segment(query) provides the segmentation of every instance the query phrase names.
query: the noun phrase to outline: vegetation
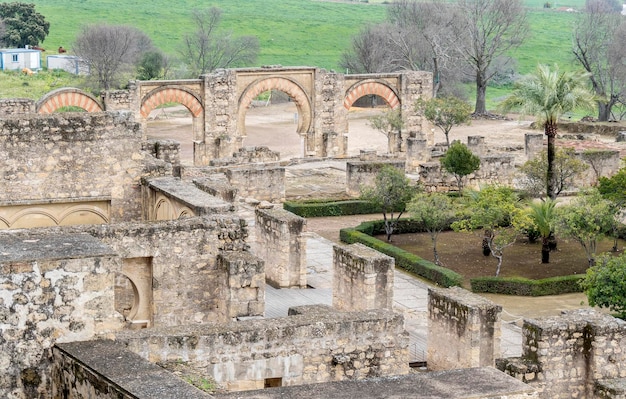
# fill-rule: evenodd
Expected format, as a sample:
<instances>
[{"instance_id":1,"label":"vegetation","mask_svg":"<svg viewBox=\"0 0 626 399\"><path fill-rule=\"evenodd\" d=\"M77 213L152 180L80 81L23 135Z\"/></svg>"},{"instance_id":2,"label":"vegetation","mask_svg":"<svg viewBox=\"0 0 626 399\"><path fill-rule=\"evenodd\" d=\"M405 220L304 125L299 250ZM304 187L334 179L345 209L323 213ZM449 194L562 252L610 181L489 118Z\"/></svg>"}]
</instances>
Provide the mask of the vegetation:
<instances>
[{"instance_id":1,"label":"vegetation","mask_svg":"<svg viewBox=\"0 0 626 399\"><path fill-rule=\"evenodd\" d=\"M483 245L489 250L487 254L491 254L497 261L495 276L499 276L504 256L504 249L514 244L517 236L517 230L509 228L522 214L518 197L510 187L488 186L478 191L467 192L468 200L463 218L452 224L452 228L457 231L470 231L483 230Z\"/></svg>"},{"instance_id":2,"label":"vegetation","mask_svg":"<svg viewBox=\"0 0 626 399\"><path fill-rule=\"evenodd\" d=\"M574 150L570 148L557 148L553 165L554 185L554 193L556 197L564 191L570 189L583 172L588 169L588 165L580 160L576 155ZM520 169L526 179L522 182L524 190L528 195L535 197L540 197L545 195L547 184L547 151L542 151L538 156L525 162Z\"/></svg>"},{"instance_id":3,"label":"vegetation","mask_svg":"<svg viewBox=\"0 0 626 399\"><path fill-rule=\"evenodd\" d=\"M420 99L416 102L415 107L418 113L422 115L431 123L435 126L441 129L445 136L446 140L446 144L448 148L450 147L449 134L453 127L458 125L470 123L472 110L470 105L464 101L454 97L437 97L427 100Z\"/></svg>"},{"instance_id":4,"label":"vegetation","mask_svg":"<svg viewBox=\"0 0 626 399\"><path fill-rule=\"evenodd\" d=\"M546 182L546 196L552 199L556 199L556 183L554 167L556 147L555 143L559 118L566 112L570 112L578 108L592 108L596 98L586 87L586 81L587 75L573 72L561 72L556 64L552 70L547 65L539 65L536 73L527 75L516 82L514 90L501 104L501 108L505 111L516 109L525 114L537 116L537 122L544 127L544 132L548 139Z\"/></svg>"},{"instance_id":5,"label":"vegetation","mask_svg":"<svg viewBox=\"0 0 626 399\"><path fill-rule=\"evenodd\" d=\"M361 198L379 206L382 211L385 224L385 229L387 236L387 240L391 242L391 237L397 224L405 209L406 202L407 204L415 193L415 189L405 175L404 171L389 165L383 165L374 180L373 185L362 187ZM394 217L396 211L399 213Z\"/></svg>"},{"instance_id":6,"label":"vegetation","mask_svg":"<svg viewBox=\"0 0 626 399\"><path fill-rule=\"evenodd\" d=\"M431 239L435 264L441 265L437 249L437 240L439 233L445 229L449 228L455 217L455 208L449 196L439 193L426 194L422 193L415 196L407 206L407 209L411 217L423 225L425 229L429 232Z\"/></svg>"},{"instance_id":7,"label":"vegetation","mask_svg":"<svg viewBox=\"0 0 626 399\"><path fill-rule=\"evenodd\" d=\"M28 45L35 46L44 41L49 32L50 24L42 14L36 11L34 4L16 2L6 3L0 3L0 46L25 48Z\"/></svg>"},{"instance_id":8,"label":"vegetation","mask_svg":"<svg viewBox=\"0 0 626 399\"><path fill-rule=\"evenodd\" d=\"M389 110L380 115L374 116L369 119L369 125L387 136L388 140L388 148L391 153L399 152L402 141L400 135L404 124L399 106L397 108Z\"/></svg>"},{"instance_id":9,"label":"vegetation","mask_svg":"<svg viewBox=\"0 0 626 399\"><path fill-rule=\"evenodd\" d=\"M597 247L597 243L600 238L612 231L615 221L616 210L612 203L602 197L598 190L593 189L579 195L569 204L557 208L557 233L573 239L581 245L585 251L588 261L590 267L594 265Z\"/></svg>"},{"instance_id":10,"label":"vegetation","mask_svg":"<svg viewBox=\"0 0 626 399\"><path fill-rule=\"evenodd\" d=\"M318 201L287 201L283 203L283 208L299 216L307 218L312 217L336 216L349 215L381 213L382 209L377 205L367 201L357 200L320 200Z\"/></svg>"},{"instance_id":11,"label":"vegetation","mask_svg":"<svg viewBox=\"0 0 626 399\"><path fill-rule=\"evenodd\" d=\"M180 51L184 61L189 67L191 74L195 76L211 72L218 68L228 68L251 65L256 60L259 50L259 42L256 36L234 36L232 32L220 29L220 24L222 20L222 10L216 7L205 10L194 10L191 17L196 30L184 36L184 44Z\"/></svg>"},{"instance_id":12,"label":"vegetation","mask_svg":"<svg viewBox=\"0 0 626 399\"><path fill-rule=\"evenodd\" d=\"M541 258L541 263L549 263L551 247L550 246L552 238L554 234L556 218L555 211L556 202L548 198L539 202L530 202L528 209L528 214L534 225L534 228L538 233L542 239Z\"/></svg>"},{"instance_id":13,"label":"vegetation","mask_svg":"<svg viewBox=\"0 0 626 399\"><path fill-rule=\"evenodd\" d=\"M465 177L470 174L479 169L480 165L480 158L472 153L465 144L455 141L446 152L446 153L440 160L442 167L448 172L454 175L455 179L460 193L463 189Z\"/></svg>"},{"instance_id":14,"label":"vegetation","mask_svg":"<svg viewBox=\"0 0 626 399\"><path fill-rule=\"evenodd\" d=\"M591 306L605 307L617 313L620 318L626 319L626 255L622 254L620 257L603 256L599 258L596 265L588 269L584 279L581 284L586 294Z\"/></svg>"}]
</instances>

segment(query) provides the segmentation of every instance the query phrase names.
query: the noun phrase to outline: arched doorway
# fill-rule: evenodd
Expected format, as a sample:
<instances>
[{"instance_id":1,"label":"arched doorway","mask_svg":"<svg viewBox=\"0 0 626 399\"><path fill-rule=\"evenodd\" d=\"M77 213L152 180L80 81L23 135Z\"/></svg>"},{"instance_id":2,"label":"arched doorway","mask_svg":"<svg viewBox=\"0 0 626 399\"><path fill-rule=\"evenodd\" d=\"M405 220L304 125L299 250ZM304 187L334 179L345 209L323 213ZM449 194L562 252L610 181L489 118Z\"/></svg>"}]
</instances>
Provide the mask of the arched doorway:
<instances>
[{"instance_id":1,"label":"arched doorway","mask_svg":"<svg viewBox=\"0 0 626 399\"><path fill-rule=\"evenodd\" d=\"M399 112L400 101L396 92L385 83L372 80L366 80L358 83L347 90L344 100L344 106L348 111L348 127L347 156L358 156L362 150L374 151L378 154L396 153L397 148L397 134L374 127L373 118L382 118L390 112Z\"/></svg>"}]
</instances>

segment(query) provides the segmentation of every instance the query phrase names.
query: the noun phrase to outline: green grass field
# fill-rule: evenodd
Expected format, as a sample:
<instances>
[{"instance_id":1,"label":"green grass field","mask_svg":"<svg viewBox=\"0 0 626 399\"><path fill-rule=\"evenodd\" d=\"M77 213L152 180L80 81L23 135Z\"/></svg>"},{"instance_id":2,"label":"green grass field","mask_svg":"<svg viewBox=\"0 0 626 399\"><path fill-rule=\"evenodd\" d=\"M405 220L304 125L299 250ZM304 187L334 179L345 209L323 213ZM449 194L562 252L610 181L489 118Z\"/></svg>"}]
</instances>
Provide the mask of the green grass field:
<instances>
[{"instance_id":1,"label":"green grass field","mask_svg":"<svg viewBox=\"0 0 626 399\"><path fill-rule=\"evenodd\" d=\"M194 27L190 22L190 16L194 9L216 6L223 10L222 27L240 35L254 35L259 38L261 47L259 58L256 65L313 66L340 71L339 62L341 53L350 46L351 37L365 24L383 22L386 12L385 0L371 0L367 3L358 1L348 2L313 0L237 0L204 2L200 0L154 0L150 2L131 0L120 2L115 0L26 0L35 4L38 12L42 13L51 24L50 33L42 45L47 49L46 55L54 54L59 45L71 50L72 44L81 27L85 24L104 22L112 24L126 24L136 26L151 37L155 45L171 56L176 57L184 35L193 31ZM583 7L586 0L551 1L553 8L543 9L544 0L525 0L529 10L529 36L523 45L511 54L518 62L519 73L524 74L533 71L538 63L556 63L565 69L574 67L571 56L571 30L577 14L559 11L554 7ZM39 98L42 94L71 78L57 76L24 81L24 77L1 74L0 79L0 97L13 97L20 93L19 97ZM494 98L488 90L489 99Z\"/></svg>"}]
</instances>

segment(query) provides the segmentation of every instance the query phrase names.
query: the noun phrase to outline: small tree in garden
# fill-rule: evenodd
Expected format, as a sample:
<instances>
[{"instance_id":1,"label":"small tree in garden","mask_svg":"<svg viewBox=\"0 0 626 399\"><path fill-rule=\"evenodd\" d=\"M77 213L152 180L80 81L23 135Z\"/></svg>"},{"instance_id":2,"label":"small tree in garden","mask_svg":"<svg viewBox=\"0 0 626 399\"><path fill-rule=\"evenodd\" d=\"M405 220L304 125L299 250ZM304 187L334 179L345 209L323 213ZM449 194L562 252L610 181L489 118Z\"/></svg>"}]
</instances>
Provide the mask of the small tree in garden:
<instances>
[{"instance_id":1,"label":"small tree in garden","mask_svg":"<svg viewBox=\"0 0 626 399\"><path fill-rule=\"evenodd\" d=\"M442 167L448 172L454 175L455 179L456 179L459 191L463 191L464 181L465 177L480 168L480 158L472 153L467 146L457 141L454 141L446 153L440 160Z\"/></svg>"},{"instance_id":2,"label":"small tree in garden","mask_svg":"<svg viewBox=\"0 0 626 399\"><path fill-rule=\"evenodd\" d=\"M598 239L610 232L613 226L616 210L612 203L602 197L598 190L594 189L581 194L569 204L557 208L557 232L561 235L572 238L582 246L587 256L589 266L594 266Z\"/></svg>"},{"instance_id":3,"label":"small tree in garden","mask_svg":"<svg viewBox=\"0 0 626 399\"><path fill-rule=\"evenodd\" d=\"M438 97L427 100L419 99L415 104L416 112L422 115L435 126L441 129L445 135L447 148L450 148L449 133L454 126L465 124L469 124L471 119L472 109L471 105L462 100L455 97Z\"/></svg>"},{"instance_id":4,"label":"small tree in garden","mask_svg":"<svg viewBox=\"0 0 626 399\"><path fill-rule=\"evenodd\" d=\"M604 255L599 258L596 265L588 269L584 279L582 280L581 285L587 296L590 305L608 308L613 312L617 312L617 316L626 320L626 255L623 254L618 257L613 257L608 255Z\"/></svg>"},{"instance_id":5,"label":"small tree in garden","mask_svg":"<svg viewBox=\"0 0 626 399\"><path fill-rule=\"evenodd\" d=\"M421 222L430 235L433 249L434 264L441 265L437 249L437 239L440 232L449 227L455 217L455 208L451 200L447 195L439 193L425 194L427 193L420 193L413 198L407 206L407 210L413 219Z\"/></svg>"},{"instance_id":6,"label":"small tree in garden","mask_svg":"<svg viewBox=\"0 0 626 399\"><path fill-rule=\"evenodd\" d=\"M554 192L556 197L563 191L572 187L575 181L584 171L588 169L588 165L577 158L573 149L569 148L557 148L555 152L555 157L553 165L554 181ZM526 192L533 196L541 196L545 194L547 183L547 151L542 151L540 155L524 163L520 168L521 172L525 175L524 188Z\"/></svg>"},{"instance_id":7,"label":"small tree in garden","mask_svg":"<svg viewBox=\"0 0 626 399\"><path fill-rule=\"evenodd\" d=\"M555 208L556 202L548 198L539 202L531 202L528 208L528 214L533 222L535 228L541 237L542 238L541 259L542 263L549 263L550 251L550 242L554 232L555 223L556 219L555 214Z\"/></svg>"},{"instance_id":8,"label":"small tree in garden","mask_svg":"<svg viewBox=\"0 0 626 399\"><path fill-rule=\"evenodd\" d=\"M519 205L519 198L513 190L507 187L488 186L479 191L472 191L468 193L468 202L464 211L465 217L451 225L455 231L474 231L482 228L484 234L483 239L489 249L492 256L497 259L497 265L495 275L499 276L503 260L504 250L515 242L517 235L517 229L510 227L516 225L517 221L522 215L522 210Z\"/></svg>"},{"instance_id":9,"label":"small tree in garden","mask_svg":"<svg viewBox=\"0 0 626 399\"><path fill-rule=\"evenodd\" d=\"M390 165L384 165L376 176L372 186L367 186L362 188L361 198L376 204L381 207L383 215L386 235L389 242L399 220L405 209L406 205L414 195L416 190L402 171ZM399 213L394 217L395 212Z\"/></svg>"},{"instance_id":10,"label":"small tree in garden","mask_svg":"<svg viewBox=\"0 0 626 399\"><path fill-rule=\"evenodd\" d=\"M620 221L623 217L626 210L626 167L622 167L617 173L610 177L600 177L598 183L598 190L602 196L604 198L612 202L616 208L616 216L613 224L612 233L614 240L613 251L617 252L618 229L621 223Z\"/></svg>"},{"instance_id":11,"label":"small tree in garden","mask_svg":"<svg viewBox=\"0 0 626 399\"><path fill-rule=\"evenodd\" d=\"M388 139L388 147L390 152L394 153L400 149L401 143L401 139L400 134L404 124L399 106L380 115L369 118L369 125L376 130L377 130L384 134ZM397 143L392 139L397 135Z\"/></svg>"}]
</instances>

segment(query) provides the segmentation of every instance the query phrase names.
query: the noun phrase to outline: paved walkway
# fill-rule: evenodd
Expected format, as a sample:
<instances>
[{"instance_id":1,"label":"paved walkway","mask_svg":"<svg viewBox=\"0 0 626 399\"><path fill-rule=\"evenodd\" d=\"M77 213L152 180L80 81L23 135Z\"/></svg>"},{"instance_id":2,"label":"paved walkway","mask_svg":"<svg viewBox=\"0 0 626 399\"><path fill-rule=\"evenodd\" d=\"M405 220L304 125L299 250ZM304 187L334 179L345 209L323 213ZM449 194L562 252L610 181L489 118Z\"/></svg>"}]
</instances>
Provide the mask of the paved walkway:
<instances>
[{"instance_id":1,"label":"paved walkway","mask_svg":"<svg viewBox=\"0 0 626 399\"><path fill-rule=\"evenodd\" d=\"M276 289L270 286L266 286L266 317L286 317L289 307L310 304L323 304L332 305L333 253L333 242L309 231L307 235L307 284L312 288L308 289ZM410 362L421 362L426 361L427 335L427 302L428 284L396 268L394 280L394 310L403 313L405 318L405 327L410 336ZM520 356L521 352L521 329L516 325L502 322L502 357Z\"/></svg>"}]
</instances>

